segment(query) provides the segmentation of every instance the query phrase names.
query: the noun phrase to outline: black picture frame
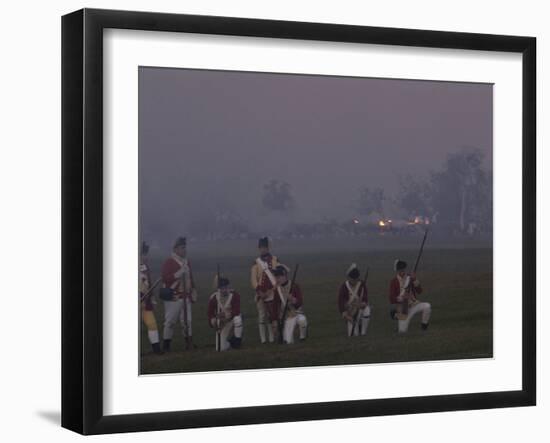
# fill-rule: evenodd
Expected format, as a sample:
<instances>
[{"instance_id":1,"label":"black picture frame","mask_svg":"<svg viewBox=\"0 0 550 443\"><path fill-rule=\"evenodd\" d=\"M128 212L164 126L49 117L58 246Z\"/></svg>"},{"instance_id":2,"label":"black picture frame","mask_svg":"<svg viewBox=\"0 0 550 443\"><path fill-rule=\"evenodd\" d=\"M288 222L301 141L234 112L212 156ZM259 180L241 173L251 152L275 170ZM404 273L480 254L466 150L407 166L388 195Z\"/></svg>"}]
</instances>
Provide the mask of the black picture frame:
<instances>
[{"instance_id":1,"label":"black picture frame","mask_svg":"<svg viewBox=\"0 0 550 443\"><path fill-rule=\"evenodd\" d=\"M536 84L536 39L532 37L493 35L266 20L157 13L83 9L62 17L62 426L83 434L95 434L294 421L525 406L536 405ZM310 40L509 52L522 54L523 79L522 116L523 199L522 333L522 390L478 393L266 406L105 416L103 412L103 346L102 342L103 190L103 30L108 28Z\"/></svg>"}]
</instances>

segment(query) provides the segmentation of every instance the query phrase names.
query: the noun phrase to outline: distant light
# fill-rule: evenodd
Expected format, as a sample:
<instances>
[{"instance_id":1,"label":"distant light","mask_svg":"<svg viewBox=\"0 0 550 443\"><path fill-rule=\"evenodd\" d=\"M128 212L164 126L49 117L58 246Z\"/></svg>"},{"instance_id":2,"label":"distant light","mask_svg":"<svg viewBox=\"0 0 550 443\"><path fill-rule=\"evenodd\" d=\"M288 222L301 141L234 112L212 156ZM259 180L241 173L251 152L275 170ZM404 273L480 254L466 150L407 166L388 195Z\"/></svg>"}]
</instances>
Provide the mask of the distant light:
<instances>
[{"instance_id":1,"label":"distant light","mask_svg":"<svg viewBox=\"0 0 550 443\"><path fill-rule=\"evenodd\" d=\"M382 220L380 220L378 223L380 227L383 227L387 224Z\"/></svg>"},{"instance_id":2,"label":"distant light","mask_svg":"<svg viewBox=\"0 0 550 443\"><path fill-rule=\"evenodd\" d=\"M359 224L359 220L355 218L353 220L354 225L355 224Z\"/></svg>"}]
</instances>

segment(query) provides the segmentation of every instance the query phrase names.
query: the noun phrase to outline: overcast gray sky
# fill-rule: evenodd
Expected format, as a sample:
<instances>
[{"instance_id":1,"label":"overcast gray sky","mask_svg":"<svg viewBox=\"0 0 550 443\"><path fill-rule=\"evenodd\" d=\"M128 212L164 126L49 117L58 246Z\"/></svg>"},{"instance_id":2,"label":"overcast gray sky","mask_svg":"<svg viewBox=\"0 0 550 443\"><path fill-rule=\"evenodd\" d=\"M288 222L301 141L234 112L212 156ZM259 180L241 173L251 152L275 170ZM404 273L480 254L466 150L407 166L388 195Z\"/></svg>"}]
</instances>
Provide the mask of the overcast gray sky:
<instances>
[{"instance_id":1,"label":"overcast gray sky","mask_svg":"<svg viewBox=\"0 0 550 443\"><path fill-rule=\"evenodd\" d=\"M486 166L490 169L492 162L492 85L479 84L299 75L154 68L139 68L139 151L140 215L143 228L156 226L159 218L170 218L175 225L182 226L214 207L232 206L253 223L264 224L267 216L261 209L262 184L273 178L291 183L298 211L292 216L300 220L312 220L324 217L350 217L354 211L352 205L361 186L382 186L389 195L398 189L399 177L408 174L424 175L440 167L448 154L466 146L480 148L486 155Z\"/></svg>"}]
</instances>

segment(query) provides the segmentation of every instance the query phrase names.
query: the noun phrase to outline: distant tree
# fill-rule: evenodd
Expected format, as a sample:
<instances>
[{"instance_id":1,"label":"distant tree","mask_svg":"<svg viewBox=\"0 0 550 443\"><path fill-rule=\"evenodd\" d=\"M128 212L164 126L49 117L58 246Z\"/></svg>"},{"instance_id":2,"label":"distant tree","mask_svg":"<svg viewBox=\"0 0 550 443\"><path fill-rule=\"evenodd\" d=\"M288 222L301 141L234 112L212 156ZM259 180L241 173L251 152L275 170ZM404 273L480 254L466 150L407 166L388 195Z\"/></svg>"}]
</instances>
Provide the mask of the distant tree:
<instances>
[{"instance_id":1,"label":"distant tree","mask_svg":"<svg viewBox=\"0 0 550 443\"><path fill-rule=\"evenodd\" d=\"M292 211L296 205L291 191L291 186L286 182L273 179L263 185L263 192L262 203L263 207L271 211L283 212L283 213Z\"/></svg>"},{"instance_id":2,"label":"distant tree","mask_svg":"<svg viewBox=\"0 0 550 443\"><path fill-rule=\"evenodd\" d=\"M493 178L491 173L483 170L477 179L475 189L470 194L469 219L477 225L479 229L486 231L491 231L493 227L492 223L493 219L493 209L492 186Z\"/></svg>"},{"instance_id":3,"label":"distant tree","mask_svg":"<svg viewBox=\"0 0 550 443\"><path fill-rule=\"evenodd\" d=\"M457 226L463 233L467 228L468 222L486 222L492 212L492 189L490 175L483 169L482 164L484 155L480 149L465 148L458 153L449 154L442 170L431 174L431 199L433 207L440 215L442 221Z\"/></svg>"},{"instance_id":4,"label":"distant tree","mask_svg":"<svg viewBox=\"0 0 550 443\"><path fill-rule=\"evenodd\" d=\"M400 187L396 198L396 202L409 216L424 215L428 215L432 213L430 202L430 183L420 178L414 177L412 175L408 175L401 178L399 184Z\"/></svg>"},{"instance_id":5,"label":"distant tree","mask_svg":"<svg viewBox=\"0 0 550 443\"><path fill-rule=\"evenodd\" d=\"M358 207L359 213L368 216L372 214L376 214L383 215L384 211L384 202L386 198L383 189L378 187L371 189L367 187L362 187L359 192Z\"/></svg>"}]
</instances>

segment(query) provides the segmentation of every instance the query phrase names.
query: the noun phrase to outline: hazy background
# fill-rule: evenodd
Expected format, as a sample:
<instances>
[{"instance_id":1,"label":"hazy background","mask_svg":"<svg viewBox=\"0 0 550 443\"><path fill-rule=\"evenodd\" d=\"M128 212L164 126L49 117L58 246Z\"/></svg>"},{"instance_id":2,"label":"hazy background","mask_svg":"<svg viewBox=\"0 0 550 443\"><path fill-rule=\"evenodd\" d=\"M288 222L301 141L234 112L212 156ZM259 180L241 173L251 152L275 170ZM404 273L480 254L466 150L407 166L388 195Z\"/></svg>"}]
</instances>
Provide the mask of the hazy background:
<instances>
[{"instance_id":1,"label":"hazy background","mask_svg":"<svg viewBox=\"0 0 550 443\"><path fill-rule=\"evenodd\" d=\"M419 214L455 233L465 231L475 222L477 231L486 233L492 229L492 85L481 84L194 70L141 67L139 71L139 186L141 235L150 242L164 244L181 234L200 239L220 236L253 237L262 234L279 235L296 229L329 235L346 233L350 219L373 226L378 218L406 221Z\"/></svg>"}]
</instances>

